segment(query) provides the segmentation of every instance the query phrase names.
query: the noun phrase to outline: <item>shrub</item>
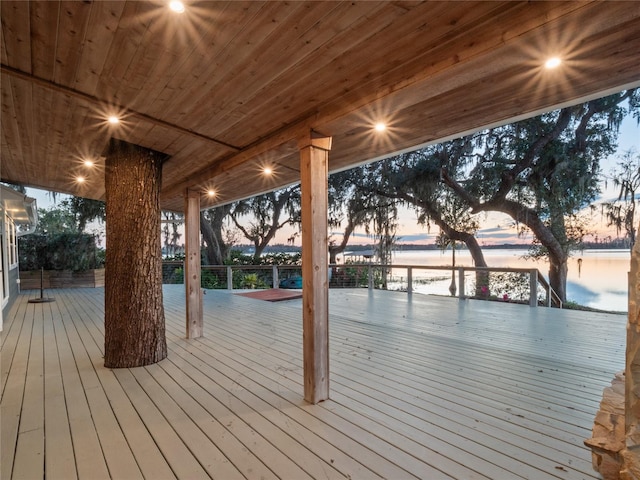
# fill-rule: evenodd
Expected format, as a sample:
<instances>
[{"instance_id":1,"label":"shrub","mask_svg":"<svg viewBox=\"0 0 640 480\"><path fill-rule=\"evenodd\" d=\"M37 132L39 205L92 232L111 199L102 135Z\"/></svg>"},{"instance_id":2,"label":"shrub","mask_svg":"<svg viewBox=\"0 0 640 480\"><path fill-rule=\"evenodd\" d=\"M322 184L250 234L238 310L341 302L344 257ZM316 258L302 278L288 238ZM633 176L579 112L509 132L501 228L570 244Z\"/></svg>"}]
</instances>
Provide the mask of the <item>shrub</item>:
<instances>
[{"instance_id":1,"label":"shrub","mask_svg":"<svg viewBox=\"0 0 640 480\"><path fill-rule=\"evenodd\" d=\"M84 271L104 267L105 253L103 249L98 249L93 235L81 233L60 233L56 234L41 235L35 234L27 235L18 239L20 269L24 271L41 269L50 270L61 270Z\"/></svg>"}]
</instances>

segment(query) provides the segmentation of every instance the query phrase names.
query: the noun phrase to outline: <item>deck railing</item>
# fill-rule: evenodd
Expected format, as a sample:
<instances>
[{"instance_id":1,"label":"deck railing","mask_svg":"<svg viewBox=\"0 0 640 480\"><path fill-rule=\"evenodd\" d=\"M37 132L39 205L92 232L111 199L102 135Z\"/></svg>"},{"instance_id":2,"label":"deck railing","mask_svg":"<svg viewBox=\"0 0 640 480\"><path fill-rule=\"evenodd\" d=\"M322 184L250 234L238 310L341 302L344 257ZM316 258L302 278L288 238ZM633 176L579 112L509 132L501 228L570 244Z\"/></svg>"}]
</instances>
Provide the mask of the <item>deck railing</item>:
<instances>
[{"instance_id":1,"label":"deck railing","mask_svg":"<svg viewBox=\"0 0 640 480\"><path fill-rule=\"evenodd\" d=\"M359 264L329 264L329 288L364 288L406 291L408 293L425 293L456 296L461 299L469 298L520 303L526 303L533 307L537 305L562 308L562 301L538 269L449 266L387 265L365 263ZM291 265L208 265L202 267L201 279L203 288L232 290L243 289L278 288L282 282L291 286L300 285L301 266ZM163 262L163 283L183 283L184 273L182 262Z\"/></svg>"}]
</instances>

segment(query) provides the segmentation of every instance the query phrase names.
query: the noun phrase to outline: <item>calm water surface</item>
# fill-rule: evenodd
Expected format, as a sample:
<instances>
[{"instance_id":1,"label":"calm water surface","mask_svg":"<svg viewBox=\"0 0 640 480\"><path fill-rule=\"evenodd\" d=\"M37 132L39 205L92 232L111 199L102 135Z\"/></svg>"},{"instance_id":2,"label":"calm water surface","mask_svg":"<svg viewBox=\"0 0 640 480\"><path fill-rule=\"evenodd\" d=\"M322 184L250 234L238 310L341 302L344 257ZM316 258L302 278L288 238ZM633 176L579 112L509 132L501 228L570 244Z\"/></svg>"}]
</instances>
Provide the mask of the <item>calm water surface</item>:
<instances>
[{"instance_id":1,"label":"calm water surface","mask_svg":"<svg viewBox=\"0 0 640 480\"><path fill-rule=\"evenodd\" d=\"M627 311L627 274L630 264L630 254L628 250L585 250L570 257L567 288L567 299L586 306L600 309L616 311ZM548 280L548 262L543 260L537 261L522 258L528 251L525 249L488 249L483 251L489 267L538 268ZM394 254L394 264L424 265L451 265L451 250L444 253L437 250L425 250L423 251L399 251ZM456 251L456 264L462 266L474 266L468 251ZM448 281L443 281L439 288L444 292L423 292L447 294ZM578 259L582 259L580 269Z\"/></svg>"}]
</instances>

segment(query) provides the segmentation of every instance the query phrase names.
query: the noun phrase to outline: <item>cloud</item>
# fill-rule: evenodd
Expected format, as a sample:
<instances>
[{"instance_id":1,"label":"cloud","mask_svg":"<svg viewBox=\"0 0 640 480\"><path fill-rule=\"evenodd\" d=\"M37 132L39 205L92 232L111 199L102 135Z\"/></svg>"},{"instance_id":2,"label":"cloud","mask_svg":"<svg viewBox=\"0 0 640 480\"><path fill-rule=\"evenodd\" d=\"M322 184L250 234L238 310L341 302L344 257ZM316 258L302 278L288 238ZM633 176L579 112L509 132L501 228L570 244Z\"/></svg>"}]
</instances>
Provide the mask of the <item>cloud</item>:
<instances>
[{"instance_id":1,"label":"cloud","mask_svg":"<svg viewBox=\"0 0 640 480\"><path fill-rule=\"evenodd\" d=\"M400 242L407 242L428 241L432 241L436 238L436 234L422 233L415 233L411 234L403 234L398 236Z\"/></svg>"},{"instance_id":2,"label":"cloud","mask_svg":"<svg viewBox=\"0 0 640 480\"><path fill-rule=\"evenodd\" d=\"M479 229L477 234L487 234L495 232L499 232L510 231L510 229L499 226L496 227ZM512 231L510 234L514 234Z\"/></svg>"},{"instance_id":3,"label":"cloud","mask_svg":"<svg viewBox=\"0 0 640 480\"><path fill-rule=\"evenodd\" d=\"M496 239L507 238L518 239L518 235L516 233L512 232L505 232L503 233L492 233L488 235L483 234L481 239L486 240L492 238Z\"/></svg>"}]
</instances>

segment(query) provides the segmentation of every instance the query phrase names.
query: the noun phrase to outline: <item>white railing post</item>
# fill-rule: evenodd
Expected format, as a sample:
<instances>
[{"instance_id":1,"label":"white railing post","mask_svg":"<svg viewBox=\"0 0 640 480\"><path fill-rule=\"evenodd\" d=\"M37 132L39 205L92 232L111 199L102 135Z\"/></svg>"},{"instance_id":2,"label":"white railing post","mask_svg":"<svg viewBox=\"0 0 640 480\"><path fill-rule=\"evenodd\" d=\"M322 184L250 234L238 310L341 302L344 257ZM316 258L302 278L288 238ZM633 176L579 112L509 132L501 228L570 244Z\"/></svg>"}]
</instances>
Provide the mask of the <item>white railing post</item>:
<instances>
[{"instance_id":1,"label":"white railing post","mask_svg":"<svg viewBox=\"0 0 640 480\"><path fill-rule=\"evenodd\" d=\"M371 263L369 263L368 268L368 287L370 290L373 289L373 275Z\"/></svg>"},{"instance_id":2,"label":"white railing post","mask_svg":"<svg viewBox=\"0 0 640 480\"><path fill-rule=\"evenodd\" d=\"M464 274L464 270L463 266L458 268L459 276L459 284L458 295L459 299L464 299L465 297L465 287Z\"/></svg>"},{"instance_id":3,"label":"white railing post","mask_svg":"<svg viewBox=\"0 0 640 480\"><path fill-rule=\"evenodd\" d=\"M274 288L279 288L279 276L278 267L277 265L273 265L272 269L273 287Z\"/></svg>"},{"instance_id":4,"label":"white railing post","mask_svg":"<svg viewBox=\"0 0 640 480\"><path fill-rule=\"evenodd\" d=\"M537 276L538 272L537 269L530 269L530 281L529 279L530 286L530 301L529 303L530 307L536 307L538 303L537 300Z\"/></svg>"},{"instance_id":5,"label":"white railing post","mask_svg":"<svg viewBox=\"0 0 640 480\"><path fill-rule=\"evenodd\" d=\"M412 285L412 270L413 270L411 266L407 267L407 292L408 294L412 294L413 290Z\"/></svg>"},{"instance_id":6,"label":"white railing post","mask_svg":"<svg viewBox=\"0 0 640 480\"><path fill-rule=\"evenodd\" d=\"M233 290L233 275L232 268L231 266L227 266L227 289L229 290Z\"/></svg>"}]
</instances>

